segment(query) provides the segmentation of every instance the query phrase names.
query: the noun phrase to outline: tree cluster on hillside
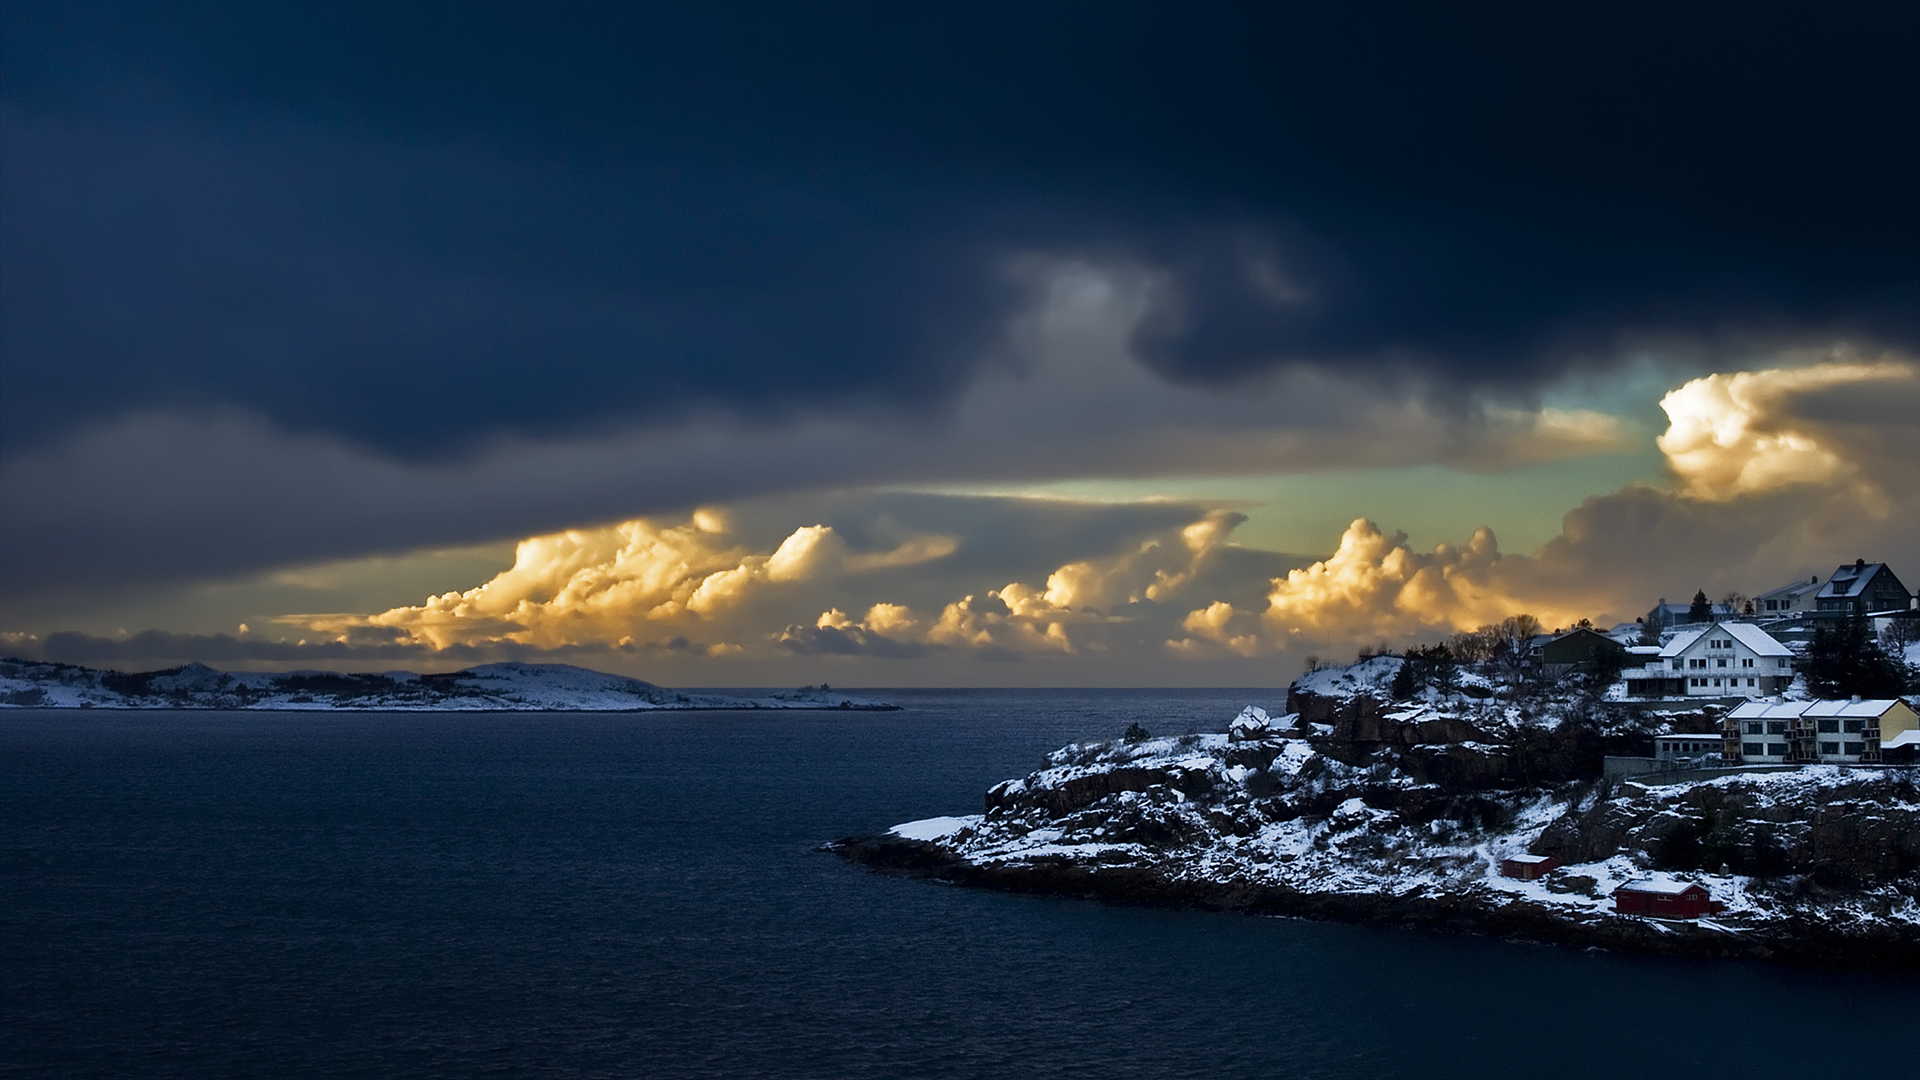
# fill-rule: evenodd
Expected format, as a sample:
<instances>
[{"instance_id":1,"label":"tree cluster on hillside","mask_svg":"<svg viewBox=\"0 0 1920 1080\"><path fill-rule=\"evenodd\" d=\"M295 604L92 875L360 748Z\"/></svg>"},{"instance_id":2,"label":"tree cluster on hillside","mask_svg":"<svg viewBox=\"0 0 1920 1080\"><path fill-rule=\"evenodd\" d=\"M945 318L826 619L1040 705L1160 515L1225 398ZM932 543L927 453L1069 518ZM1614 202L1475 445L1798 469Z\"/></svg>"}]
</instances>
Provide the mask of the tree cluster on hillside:
<instances>
[{"instance_id":1,"label":"tree cluster on hillside","mask_svg":"<svg viewBox=\"0 0 1920 1080\"><path fill-rule=\"evenodd\" d=\"M1443 643L1431 646L1411 648L1404 653L1404 661L1389 687L1394 700L1409 700L1424 687L1431 686L1443 693L1451 693L1459 688L1459 672L1457 660L1447 644Z\"/></svg>"},{"instance_id":2,"label":"tree cluster on hillside","mask_svg":"<svg viewBox=\"0 0 1920 1080\"><path fill-rule=\"evenodd\" d=\"M1542 631L1542 625L1536 617L1522 613L1508 618L1499 623L1484 625L1474 630L1455 634L1448 643L1453 657L1462 661L1482 663L1513 655L1524 649L1527 643Z\"/></svg>"},{"instance_id":3,"label":"tree cluster on hillside","mask_svg":"<svg viewBox=\"0 0 1920 1080\"><path fill-rule=\"evenodd\" d=\"M1914 678L1902 660L1889 656L1870 635L1867 620L1851 615L1843 619L1824 623L1816 627L1802 666L1809 692L1819 698L1844 698L1856 695L1865 698L1892 698L1908 692Z\"/></svg>"}]
</instances>

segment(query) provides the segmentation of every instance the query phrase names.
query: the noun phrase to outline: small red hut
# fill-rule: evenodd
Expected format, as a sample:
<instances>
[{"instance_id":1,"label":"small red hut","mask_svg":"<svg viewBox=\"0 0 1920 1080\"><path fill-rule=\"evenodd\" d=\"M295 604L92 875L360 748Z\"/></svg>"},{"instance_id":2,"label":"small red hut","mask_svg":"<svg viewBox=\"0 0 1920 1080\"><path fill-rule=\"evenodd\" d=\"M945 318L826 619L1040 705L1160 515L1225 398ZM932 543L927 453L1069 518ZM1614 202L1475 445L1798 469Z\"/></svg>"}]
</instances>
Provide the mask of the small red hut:
<instances>
[{"instance_id":1,"label":"small red hut","mask_svg":"<svg viewBox=\"0 0 1920 1080\"><path fill-rule=\"evenodd\" d=\"M1500 872L1503 877L1525 880L1532 880L1542 877L1563 864L1559 859L1548 856L1521 854L1503 859L1500 865Z\"/></svg>"},{"instance_id":2,"label":"small red hut","mask_svg":"<svg viewBox=\"0 0 1920 1080\"><path fill-rule=\"evenodd\" d=\"M1632 882L1621 886L1612 893L1616 913L1676 919L1694 919L1723 910L1724 905L1711 899L1708 890L1698 884L1651 879Z\"/></svg>"}]
</instances>

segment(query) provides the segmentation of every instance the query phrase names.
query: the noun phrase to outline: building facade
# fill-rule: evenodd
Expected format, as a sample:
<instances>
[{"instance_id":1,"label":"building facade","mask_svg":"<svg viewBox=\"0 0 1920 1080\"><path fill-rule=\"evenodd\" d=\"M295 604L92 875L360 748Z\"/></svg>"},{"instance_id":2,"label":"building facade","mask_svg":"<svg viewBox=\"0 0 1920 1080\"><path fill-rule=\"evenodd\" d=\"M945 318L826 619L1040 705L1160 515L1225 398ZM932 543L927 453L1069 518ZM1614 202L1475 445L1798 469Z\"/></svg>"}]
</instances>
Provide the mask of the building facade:
<instances>
[{"instance_id":1,"label":"building facade","mask_svg":"<svg viewBox=\"0 0 1920 1080\"><path fill-rule=\"evenodd\" d=\"M1912 596L1887 565L1856 560L1855 564L1839 567L1818 592L1815 599L1816 610L1825 613L1866 615L1875 612L1901 612L1909 610L1912 605Z\"/></svg>"},{"instance_id":2,"label":"building facade","mask_svg":"<svg viewBox=\"0 0 1920 1080\"><path fill-rule=\"evenodd\" d=\"M1816 606L1816 594L1821 590L1821 584L1817 576L1805 581L1798 581L1767 592L1753 598L1755 615L1762 619L1778 618L1813 611Z\"/></svg>"},{"instance_id":3,"label":"building facade","mask_svg":"<svg viewBox=\"0 0 1920 1080\"><path fill-rule=\"evenodd\" d=\"M1684 630L1672 637L1644 667L1623 670L1629 697L1763 697L1783 693L1794 678L1794 659L1790 648L1750 623L1716 622L1704 628Z\"/></svg>"},{"instance_id":4,"label":"building facade","mask_svg":"<svg viewBox=\"0 0 1920 1080\"><path fill-rule=\"evenodd\" d=\"M1883 741L1904 745L1920 737L1920 716L1900 698L1804 701L1755 701L1737 705L1726 718L1723 755L1733 760L1756 764L1881 763Z\"/></svg>"}]
</instances>

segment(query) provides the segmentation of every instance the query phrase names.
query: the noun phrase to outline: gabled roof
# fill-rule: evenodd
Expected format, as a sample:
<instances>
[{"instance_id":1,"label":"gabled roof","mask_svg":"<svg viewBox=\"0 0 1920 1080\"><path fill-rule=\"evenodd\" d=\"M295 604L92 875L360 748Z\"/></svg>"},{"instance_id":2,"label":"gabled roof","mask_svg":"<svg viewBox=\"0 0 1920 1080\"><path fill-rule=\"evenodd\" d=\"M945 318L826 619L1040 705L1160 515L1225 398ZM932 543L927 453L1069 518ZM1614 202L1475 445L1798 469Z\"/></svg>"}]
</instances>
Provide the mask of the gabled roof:
<instances>
[{"instance_id":1,"label":"gabled roof","mask_svg":"<svg viewBox=\"0 0 1920 1080\"><path fill-rule=\"evenodd\" d=\"M1813 581L1797 581L1758 595L1753 598L1756 602L1771 599L1795 599L1806 593L1820 588L1820 584L1817 580Z\"/></svg>"},{"instance_id":2,"label":"gabled roof","mask_svg":"<svg viewBox=\"0 0 1920 1080\"><path fill-rule=\"evenodd\" d=\"M1863 565L1850 564L1839 567L1817 594L1817 599L1842 599L1858 597L1872 580L1885 567L1885 563L1868 563Z\"/></svg>"},{"instance_id":3,"label":"gabled roof","mask_svg":"<svg viewBox=\"0 0 1920 1080\"><path fill-rule=\"evenodd\" d=\"M1753 624L1740 622L1716 622L1703 628L1686 630L1676 634L1660 651L1660 657L1670 658L1680 655L1709 633L1725 632L1758 656L1772 656L1787 657L1793 655L1789 648Z\"/></svg>"},{"instance_id":4,"label":"gabled roof","mask_svg":"<svg viewBox=\"0 0 1920 1080\"><path fill-rule=\"evenodd\" d=\"M1664 658L1670 658L1678 655L1697 641L1713 627L1709 626L1696 629L1686 630L1676 633L1665 645L1661 647L1659 655Z\"/></svg>"},{"instance_id":5,"label":"gabled roof","mask_svg":"<svg viewBox=\"0 0 1920 1080\"><path fill-rule=\"evenodd\" d=\"M1792 652L1788 647L1755 625L1748 623L1727 623L1717 624L1719 628L1730 633L1750 650L1761 656L1791 656Z\"/></svg>"}]
</instances>

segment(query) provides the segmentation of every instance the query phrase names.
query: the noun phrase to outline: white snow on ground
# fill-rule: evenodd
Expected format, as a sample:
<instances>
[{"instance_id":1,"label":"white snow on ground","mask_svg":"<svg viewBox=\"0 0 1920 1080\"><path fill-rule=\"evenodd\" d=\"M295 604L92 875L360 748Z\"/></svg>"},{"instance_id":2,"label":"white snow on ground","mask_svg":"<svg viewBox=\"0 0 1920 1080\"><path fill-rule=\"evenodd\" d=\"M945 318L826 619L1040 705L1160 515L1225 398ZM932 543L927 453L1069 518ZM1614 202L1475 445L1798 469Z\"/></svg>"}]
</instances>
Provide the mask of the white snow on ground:
<instances>
[{"instance_id":1,"label":"white snow on ground","mask_svg":"<svg viewBox=\"0 0 1920 1080\"><path fill-rule=\"evenodd\" d=\"M1400 657L1383 656L1369 659L1352 665L1327 667L1307 674L1293 684L1296 691L1326 697L1340 697L1362 689L1389 686L1404 661Z\"/></svg>"},{"instance_id":2,"label":"white snow on ground","mask_svg":"<svg viewBox=\"0 0 1920 1080\"><path fill-rule=\"evenodd\" d=\"M1079 744L1056 751L1043 771L995 787L996 809L981 817L932 819L895 827L895 834L939 842L964 860L980 865L1022 865L1038 859L1102 866L1152 866L1172 879L1285 886L1304 893L1445 897L1492 905L1528 903L1578 922L1637 917L1613 914L1612 891L1625 883L1654 877L1704 886L1725 909L1702 924L1717 932L1740 933L1804 915L1801 904L1738 874L1652 871L1643 854L1621 853L1596 862L1566 865L1539 880L1523 881L1498 876L1501 859L1526 852L1548 826L1570 811L1585 810L1606 792L1584 785L1529 792L1488 793L1507 802L1505 822L1491 829L1443 817L1429 822L1405 820L1396 811L1369 804L1367 790L1433 791L1399 772L1345 765L1319 756L1305 740L1276 738L1229 743L1225 735L1207 735L1111 744ZM1862 783L1862 772L1820 765L1795 771L1732 775L1699 782L1729 788L1743 785L1763 809L1775 802L1817 805L1828 787ZM1920 933L1920 906L1890 887L1862 890L1824 916L1895 925ZM1145 789L1117 791L1064 814L1041 809L1038 797L1075 781L1119 769L1116 779ZM1249 790L1257 769L1225 759L1257 746L1274 751L1265 782L1274 794L1257 801ZM1627 783L1613 795L1658 803L1683 791L1679 784L1649 789ZM1915 813L1920 807L1890 793L1882 806L1891 813Z\"/></svg>"},{"instance_id":3,"label":"white snow on ground","mask_svg":"<svg viewBox=\"0 0 1920 1080\"><path fill-rule=\"evenodd\" d=\"M923 841L936 841L978 824L983 819L978 815L968 816L949 816L930 818L894 826L889 832L905 839Z\"/></svg>"}]
</instances>

